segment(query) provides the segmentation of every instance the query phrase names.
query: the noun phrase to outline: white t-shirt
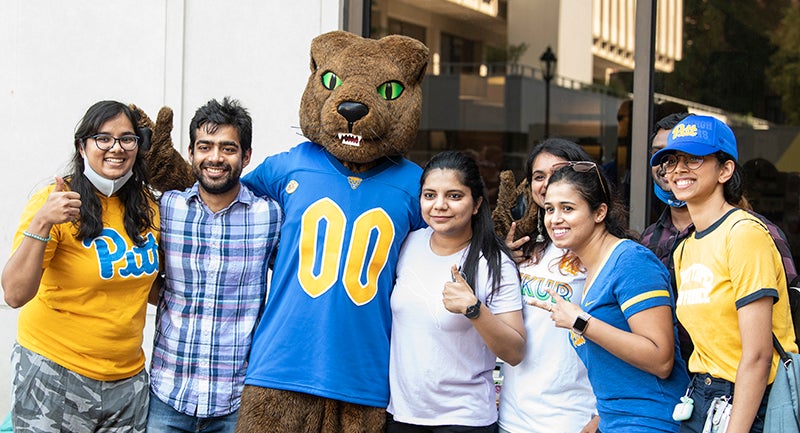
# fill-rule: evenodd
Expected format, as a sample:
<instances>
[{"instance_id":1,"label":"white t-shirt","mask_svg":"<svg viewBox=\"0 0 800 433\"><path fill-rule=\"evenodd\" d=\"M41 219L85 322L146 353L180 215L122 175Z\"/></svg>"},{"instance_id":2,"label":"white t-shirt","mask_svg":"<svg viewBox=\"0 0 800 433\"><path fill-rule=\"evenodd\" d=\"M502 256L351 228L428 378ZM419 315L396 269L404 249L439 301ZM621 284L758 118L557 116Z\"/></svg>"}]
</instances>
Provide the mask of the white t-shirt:
<instances>
[{"instance_id":1,"label":"white t-shirt","mask_svg":"<svg viewBox=\"0 0 800 433\"><path fill-rule=\"evenodd\" d=\"M525 358L518 366L503 365L504 378L500 399L499 426L510 433L577 433L588 423L595 412L596 401L587 374L587 370L570 343L569 339L571 334L568 330L556 327L547 312L524 302L523 311L527 336ZM564 252L551 243L537 265L527 264L520 267L523 301L533 299L553 301L545 289L550 288L574 303L580 303L585 282L585 275L581 271L558 263Z\"/></svg>"},{"instance_id":2,"label":"white t-shirt","mask_svg":"<svg viewBox=\"0 0 800 433\"><path fill-rule=\"evenodd\" d=\"M495 389L492 375L497 357L489 349L466 316L446 311L442 301L444 283L451 280L450 269L453 264L463 264L467 249L450 256L438 256L431 251L429 244L432 229L426 228L411 233L403 245L398 263L396 283L391 297L392 325L390 360L390 400L388 410L398 422L419 425L442 425L487 426L497 421ZM510 258L503 257L501 286L491 299L487 300L491 291L486 260L481 258L475 286L476 296L495 314L521 310L521 300L516 266Z\"/></svg>"}]
</instances>

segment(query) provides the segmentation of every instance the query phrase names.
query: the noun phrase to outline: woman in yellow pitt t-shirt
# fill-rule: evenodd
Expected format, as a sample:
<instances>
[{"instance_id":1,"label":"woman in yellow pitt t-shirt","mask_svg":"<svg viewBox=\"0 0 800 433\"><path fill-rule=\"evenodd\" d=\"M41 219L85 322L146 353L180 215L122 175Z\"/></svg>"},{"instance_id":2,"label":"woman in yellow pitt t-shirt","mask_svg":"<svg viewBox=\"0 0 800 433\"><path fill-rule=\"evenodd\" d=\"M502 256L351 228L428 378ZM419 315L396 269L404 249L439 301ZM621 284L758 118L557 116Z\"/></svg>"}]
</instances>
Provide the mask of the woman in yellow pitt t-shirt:
<instances>
[{"instance_id":1,"label":"woman in yellow pitt t-shirt","mask_svg":"<svg viewBox=\"0 0 800 433\"><path fill-rule=\"evenodd\" d=\"M149 290L159 271L158 248L159 209L147 185L143 153L147 146L148 134L136 127L139 116L124 104L114 101L100 101L89 108L76 129L71 173L39 191L31 198L24 211L13 244L13 252L2 273L5 302L12 307L20 308L17 339L12 356L14 367L12 421L15 431L96 431L101 428L129 432L145 432L148 395L142 339Z\"/></svg>"},{"instance_id":2,"label":"woman in yellow pitt t-shirt","mask_svg":"<svg viewBox=\"0 0 800 433\"><path fill-rule=\"evenodd\" d=\"M695 347L689 361L689 369L694 375L687 394L694 401L693 410L685 410L680 433L702 432L711 406L719 409L728 433L752 432L760 433L763 429L769 386L775 378L779 359L772 345L773 333L787 351L798 352L789 313L787 284L781 257L768 230L761 221L735 206L742 198L741 168L737 162L738 152L734 134L728 126L713 117L692 115L684 119L671 130L666 146L651 158L651 165L660 165L666 174L672 191L678 199L686 202L696 231L677 246L673 255L678 292L676 309L678 318L690 335ZM732 404L732 408L714 404L721 400Z\"/></svg>"}]
</instances>

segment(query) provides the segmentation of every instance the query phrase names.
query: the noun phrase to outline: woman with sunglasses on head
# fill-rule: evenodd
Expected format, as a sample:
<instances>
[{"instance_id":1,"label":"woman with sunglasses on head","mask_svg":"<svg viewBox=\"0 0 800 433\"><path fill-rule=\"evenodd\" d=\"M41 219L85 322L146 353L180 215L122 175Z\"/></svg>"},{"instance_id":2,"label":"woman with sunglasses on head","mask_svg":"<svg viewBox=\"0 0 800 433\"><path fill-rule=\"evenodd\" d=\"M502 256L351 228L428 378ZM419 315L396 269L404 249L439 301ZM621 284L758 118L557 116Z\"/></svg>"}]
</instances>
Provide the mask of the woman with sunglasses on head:
<instances>
[{"instance_id":1,"label":"woman with sunglasses on head","mask_svg":"<svg viewBox=\"0 0 800 433\"><path fill-rule=\"evenodd\" d=\"M22 307L18 318L18 333L12 356L14 366L12 420L15 431L57 432L109 431L126 432L145 432L148 403L148 378L144 369L143 332L148 294L159 270L158 249L159 209L148 187L142 150L143 132L137 129L138 115L124 104L114 101L103 101L90 106L75 131L71 172L33 195L24 210L13 244L13 251L2 273L5 302L13 308Z\"/></svg>"},{"instance_id":2,"label":"woman with sunglasses on head","mask_svg":"<svg viewBox=\"0 0 800 433\"><path fill-rule=\"evenodd\" d=\"M668 271L654 254L634 240L626 228L626 211L614 196L609 184L600 172L597 163L586 161L560 163L549 180L544 203L546 230L556 246L568 249L577 256L586 273L586 282L580 303L567 302L553 289L547 289L555 302L533 300L534 305L550 312L556 326L571 330L571 342L586 367L596 397L599 416L599 431L635 433L652 432L677 432L680 424L672 418L673 408L685 391L688 380L677 346L673 299L670 293Z\"/></svg>"},{"instance_id":3,"label":"woman with sunglasses on head","mask_svg":"<svg viewBox=\"0 0 800 433\"><path fill-rule=\"evenodd\" d=\"M546 189L551 175L560 164L571 161L588 161L591 157L578 145L565 139L550 138L534 147L525 164L526 179L531 188L533 203L538 209L539 229L533 240L524 237L515 244L507 239L509 247L518 249L518 255L524 258L519 264L523 301L523 313L527 337L525 357L519 365L503 365L503 386L500 394L499 425L501 433L593 433L597 430L596 401L584 365L570 344L569 331L552 326L548 312L538 309L526 301L539 300L553 302L546 288L555 288L558 295L572 302L579 302L583 292L585 273L577 257L554 244L543 226L543 208Z\"/></svg>"},{"instance_id":4,"label":"woman with sunglasses on head","mask_svg":"<svg viewBox=\"0 0 800 433\"><path fill-rule=\"evenodd\" d=\"M714 399L720 399L730 403L727 433L762 432L770 382L774 380L779 360L772 343L774 335L786 351L797 352L790 316L786 279L780 255L768 230L762 222L736 205L742 201L742 170L737 162L738 154L735 137L728 126L713 117L692 115L679 122L670 132L666 147L652 156L651 165L661 165L675 198L686 202L695 231L676 247L673 257L678 291L677 314L695 344L688 368L694 375L686 393L694 402L694 411L681 425L681 432L701 432Z\"/></svg>"},{"instance_id":5,"label":"woman with sunglasses on head","mask_svg":"<svg viewBox=\"0 0 800 433\"><path fill-rule=\"evenodd\" d=\"M495 433L497 416L495 391L492 374L498 357L513 365L519 363L523 356L525 341L517 269L502 241L495 234L482 180L475 160L460 152L444 152L434 156L425 166L421 179L420 207L428 227L409 234L400 253L395 286L391 297L392 325L390 352L390 401L387 411L387 432L454 432Z\"/></svg>"}]
</instances>

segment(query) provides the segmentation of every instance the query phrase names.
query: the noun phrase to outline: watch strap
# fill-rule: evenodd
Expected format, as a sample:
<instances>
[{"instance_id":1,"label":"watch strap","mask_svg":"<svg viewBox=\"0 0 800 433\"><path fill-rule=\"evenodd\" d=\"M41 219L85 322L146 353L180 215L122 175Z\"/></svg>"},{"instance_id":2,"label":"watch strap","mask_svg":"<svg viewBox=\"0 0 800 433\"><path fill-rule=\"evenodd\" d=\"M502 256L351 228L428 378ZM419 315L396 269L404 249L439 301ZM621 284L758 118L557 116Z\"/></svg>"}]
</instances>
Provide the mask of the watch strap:
<instances>
[{"instance_id":1,"label":"watch strap","mask_svg":"<svg viewBox=\"0 0 800 433\"><path fill-rule=\"evenodd\" d=\"M475 304L468 307L467 308L464 315L469 319L475 319L479 317L480 313L480 310L481 302L479 298Z\"/></svg>"},{"instance_id":2,"label":"watch strap","mask_svg":"<svg viewBox=\"0 0 800 433\"><path fill-rule=\"evenodd\" d=\"M589 320L593 317L589 313L581 312L576 319L572 327L573 332L578 335L583 335L586 330Z\"/></svg>"}]
</instances>

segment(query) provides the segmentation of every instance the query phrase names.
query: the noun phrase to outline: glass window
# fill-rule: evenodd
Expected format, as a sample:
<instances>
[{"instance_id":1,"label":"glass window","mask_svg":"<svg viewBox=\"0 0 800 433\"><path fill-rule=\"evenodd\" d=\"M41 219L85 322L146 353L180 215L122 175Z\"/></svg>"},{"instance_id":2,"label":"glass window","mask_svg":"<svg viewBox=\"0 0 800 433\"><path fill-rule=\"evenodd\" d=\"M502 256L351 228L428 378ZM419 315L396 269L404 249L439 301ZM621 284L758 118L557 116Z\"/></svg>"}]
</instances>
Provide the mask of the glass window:
<instances>
[{"instance_id":1,"label":"glass window","mask_svg":"<svg viewBox=\"0 0 800 433\"><path fill-rule=\"evenodd\" d=\"M372 0L371 9L372 37L379 37L389 33L404 34L419 39L431 49L432 59L424 85L425 98L418 142L408 157L422 165L432 154L449 148L473 152L479 159L491 192L496 191L499 170L513 170L517 179L522 179L524 162L530 149L547 135L566 138L581 144L605 169L624 196L632 182L650 182L649 175L641 179L631 179L631 147L647 148L650 143L631 143L631 126L643 113L632 112L635 35L633 2L622 0L594 0L565 14L557 7L558 2L490 0ZM800 7L789 0L774 3L738 2L736 8L699 0L661 0L656 7L654 66L653 122L674 109L716 116L730 125L736 134L745 178L745 193L754 209L780 226L789 238L796 256L800 250L800 90L791 84L792 70L797 67L797 33L789 30L800 24ZM629 203L631 207L650 208L648 223L656 219L662 209L654 199L652 203ZM549 46L554 54L552 80L545 80L548 67L540 59Z\"/></svg>"}]
</instances>

